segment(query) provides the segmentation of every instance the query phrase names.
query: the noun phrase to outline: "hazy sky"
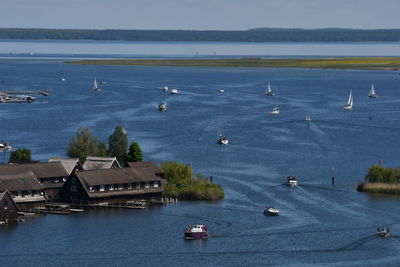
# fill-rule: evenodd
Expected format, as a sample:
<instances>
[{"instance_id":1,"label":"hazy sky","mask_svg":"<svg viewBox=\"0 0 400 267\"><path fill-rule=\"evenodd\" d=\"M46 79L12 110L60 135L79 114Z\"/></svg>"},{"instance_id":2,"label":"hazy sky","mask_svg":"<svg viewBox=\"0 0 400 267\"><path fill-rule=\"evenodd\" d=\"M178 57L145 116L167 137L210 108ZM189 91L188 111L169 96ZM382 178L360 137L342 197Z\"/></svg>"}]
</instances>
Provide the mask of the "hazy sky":
<instances>
[{"instance_id":1,"label":"hazy sky","mask_svg":"<svg viewBox=\"0 0 400 267\"><path fill-rule=\"evenodd\" d=\"M400 28L400 0L0 0L0 27L64 28L107 29L154 29L239 30L261 27L306 28L325 28L329 27L352 28Z\"/></svg>"}]
</instances>

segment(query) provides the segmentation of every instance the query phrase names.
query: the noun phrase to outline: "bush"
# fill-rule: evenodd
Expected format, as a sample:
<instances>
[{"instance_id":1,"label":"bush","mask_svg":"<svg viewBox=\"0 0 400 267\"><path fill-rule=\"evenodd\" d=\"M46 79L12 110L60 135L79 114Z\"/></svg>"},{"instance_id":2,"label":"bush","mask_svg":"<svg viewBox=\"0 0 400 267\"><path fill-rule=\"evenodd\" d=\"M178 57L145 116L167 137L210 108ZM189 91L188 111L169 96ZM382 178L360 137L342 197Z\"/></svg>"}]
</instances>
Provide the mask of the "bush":
<instances>
[{"instance_id":1,"label":"bush","mask_svg":"<svg viewBox=\"0 0 400 267\"><path fill-rule=\"evenodd\" d=\"M10 162L13 161L31 161L32 159L31 154L31 150L24 148L22 149L16 149L16 150L11 152L9 160Z\"/></svg>"},{"instance_id":2,"label":"bush","mask_svg":"<svg viewBox=\"0 0 400 267\"><path fill-rule=\"evenodd\" d=\"M371 183L380 183L395 184L400 183L400 170L396 168L387 168L380 166L373 166L371 167L370 167L366 176L365 177L365 181Z\"/></svg>"}]
</instances>

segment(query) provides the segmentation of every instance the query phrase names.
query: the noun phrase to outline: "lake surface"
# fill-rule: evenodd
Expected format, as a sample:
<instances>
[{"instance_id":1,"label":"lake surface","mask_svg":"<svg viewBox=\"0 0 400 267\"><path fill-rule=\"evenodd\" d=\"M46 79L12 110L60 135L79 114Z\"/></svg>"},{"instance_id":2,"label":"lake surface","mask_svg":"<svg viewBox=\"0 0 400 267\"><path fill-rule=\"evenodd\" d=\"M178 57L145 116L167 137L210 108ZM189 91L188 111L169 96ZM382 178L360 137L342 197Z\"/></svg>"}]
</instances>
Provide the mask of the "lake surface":
<instances>
[{"instance_id":1,"label":"lake surface","mask_svg":"<svg viewBox=\"0 0 400 267\"><path fill-rule=\"evenodd\" d=\"M56 59L12 59L0 60L0 90L52 90L49 97L38 96L36 102L29 104L0 104L0 138L10 141L15 148L31 148L35 159L46 160L50 157L65 156L65 148L80 126L87 126L101 139L106 140L116 125L124 125L130 140L140 142L146 160L160 162L170 160L191 163L195 172L214 177L214 182L224 185L226 199L215 203L201 202L181 202L141 211L122 210L94 211L66 216L48 215L31 218L14 227L1 227L0 263L4 266L40 265L63 266L72 265L107 266L111 265L208 266L263 266L267 265L318 266L375 266L379 265L398 266L400 262L400 198L376 196L355 192L357 182L362 180L369 166L383 160L384 166L399 166L400 104L400 75L393 71L354 71L332 70L159 67L99 66L67 65ZM183 230L189 224L207 224L212 237L205 241L184 241ZM263 216L263 209L267 204L281 209L281 215L274 217ZM387 239L376 237L376 227L389 227L393 235ZM288 188L285 184L287 175L296 175L299 180L298 188ZM229 145L221 146L216 144L218 128L229 138ZM354 96L354 111L342 109L352 89ZM100 93L92 92L93 77L105 82ZM161 92L164 85L180 89L180 94L172 95ZM379 99L367 98L371 83L375 84ZM269 81L277 97L265 96L265 84ZM157 105L166 100L169 108L167 112L158 112ZM276 117L268 114L278 103L281 111ZM311 116L312 122L304 123L304 116ZM335 185L331 185L331 175L336 176ZM218 88L224 88L226 93L217 93ZM0 153L0 159L6 159L8 155ZM65 76L66 82L58 81Z\"/></svg>"}]
</instances>

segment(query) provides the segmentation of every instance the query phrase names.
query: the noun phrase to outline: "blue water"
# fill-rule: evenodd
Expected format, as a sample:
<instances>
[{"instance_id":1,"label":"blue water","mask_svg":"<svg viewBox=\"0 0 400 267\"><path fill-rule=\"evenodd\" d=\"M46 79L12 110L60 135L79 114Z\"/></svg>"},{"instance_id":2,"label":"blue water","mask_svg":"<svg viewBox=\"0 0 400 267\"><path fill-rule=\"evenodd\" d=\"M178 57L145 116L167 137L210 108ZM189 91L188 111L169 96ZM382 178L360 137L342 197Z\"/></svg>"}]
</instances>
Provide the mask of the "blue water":
<instances>
[{"instance_id":1,"label":"blue water","mask_svg":"<svg viewBox=\"0 0 400 267\"><path fill-rule=\"evenodd\" d=\"M385 166L398 166L400 123L400 75L394 71L365 71L284 69L89 66L69 65L53 59L2 59L0 63L0 90L50 90L52 95L48 97L38 96L37 101L30 104L0 104L0 139L6 139L17 148L31 148L34 159L41 160L65 155L65 148L80 126L89 126L94 134L105 141L116 125L124 125L130 140L139 142L146 160L160 162L170 160L191 163L195 172L210 176L225 188L226 198L216 203L200 202L181 202L143 211L94 211L66 216L49 215L32 218L14 227L0 229L0 264L12 266L31 265L108 265L213 266L318 265L353 266L400 265L400 234L399 198L374 196L354 191L357 182L363 179L368 167L382 159ZM206 241L183 241L183 230L187 225L196 223L209 225L211 237ZM262 212L265 205L272 205L282 210L279 217L265 217ZM374 233L379 226L391 227L392 238L379 239ZM283 184L288 174L299 177L299 188L291 189ZM215 144L219 127L229 139L230 145L222 146ZM343 109L351 89L354 95L354 108L351 112ZM93 77L105 82L100 93L91 91ZM171 96L160 89L166 85L180 90L180 94ZM269 81L277 97L265 97L265 85ZM371 83L375 84L379 99L367 98ZM168 112L158 112L157 106L162 101L168 101ZM282 113L274 117L268 113L278 103ZM336 178L336 186L331 186L332 167ZM312 123L303 122L306 115L312 118ZM224 88L226 93L217 93L218 88ZM65 76L66 82L58 81Z\"/></svg>"}]
</instances>

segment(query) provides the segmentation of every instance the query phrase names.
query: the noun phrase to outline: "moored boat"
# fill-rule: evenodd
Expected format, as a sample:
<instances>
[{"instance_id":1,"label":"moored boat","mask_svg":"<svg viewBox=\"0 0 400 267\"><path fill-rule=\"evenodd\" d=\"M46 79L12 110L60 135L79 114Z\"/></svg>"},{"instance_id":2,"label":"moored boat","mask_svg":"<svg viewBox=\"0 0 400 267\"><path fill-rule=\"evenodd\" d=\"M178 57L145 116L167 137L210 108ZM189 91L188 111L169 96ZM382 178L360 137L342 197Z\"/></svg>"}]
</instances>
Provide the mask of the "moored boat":
<instances>
[{"instance_id":1,"label":"moored boat","mask_svg":"<svg viewBox=\"0 0 400 267\"><path fill-rule=\"evenodd\" d=\"M279 213L280 212L279 209L275 208L271 206L267 206L269 207L265 207L264 212L265 215L273 216L277 216Z\"/></svg>"},{"instance_id":2,"label":"moored boat","mask_svg":"<svg viewBox=\"0 0 400 267\"><path fill-rule=\"evenodd\" d=\"M163 102L159 104L159 111L166 111L167 110L167 106L166 102Z\"/></svg>"},{"instance_id":3,"label":"moored boat","mask_svg":"<svg viewBox=\"0 0 400 267\"><path fill-rule=\"evenodd\" d=\"M296 187L298 183L297 178L293 176L288 176L287 179L288 186L292 187Z\"/></svg>"},{"instance_id":4,"label":"moored boat","mask_svg":"<svg viewBox=\"0 0 400 267\"><path fill-rule=\"evenodd\" d=\"M377 230L377 234L382 237L388 237L390 235L389 232L389 228L378 228Z\"/></svg>"},{"instance_id":5,"label":"moored boat","mask_svg":"<svg viewBox=\"0 0 400 267\"><path fill-rule=\"evenodd\" d=\"M204 225L196 225L192 226L190 224L186 230L185 228L184 235L184 236L186 240L201 239L207 239L208 237L208 227Z\"/></svg>"},{"instance_id":6,"label":"moored boat","mask_svg":"<svg viewBox=\"0 0 400 267\"><path fill-rule=\"evenodd\" d=\"M169 90L168 86L164 86L162 90L166 92L167 91Z\"/></svg>"},{"instance_id":7,"label":"moored boat","mask_svg":"<svg viewBox=\"0 0 400 267\"><path fill-rule=\"evenodd\" d=\"M0 103L30 103L35 101L36 99L35 97L28 95L17 95L13 96L9 95L0 95Z\"/></svg>"}]
</instances>

